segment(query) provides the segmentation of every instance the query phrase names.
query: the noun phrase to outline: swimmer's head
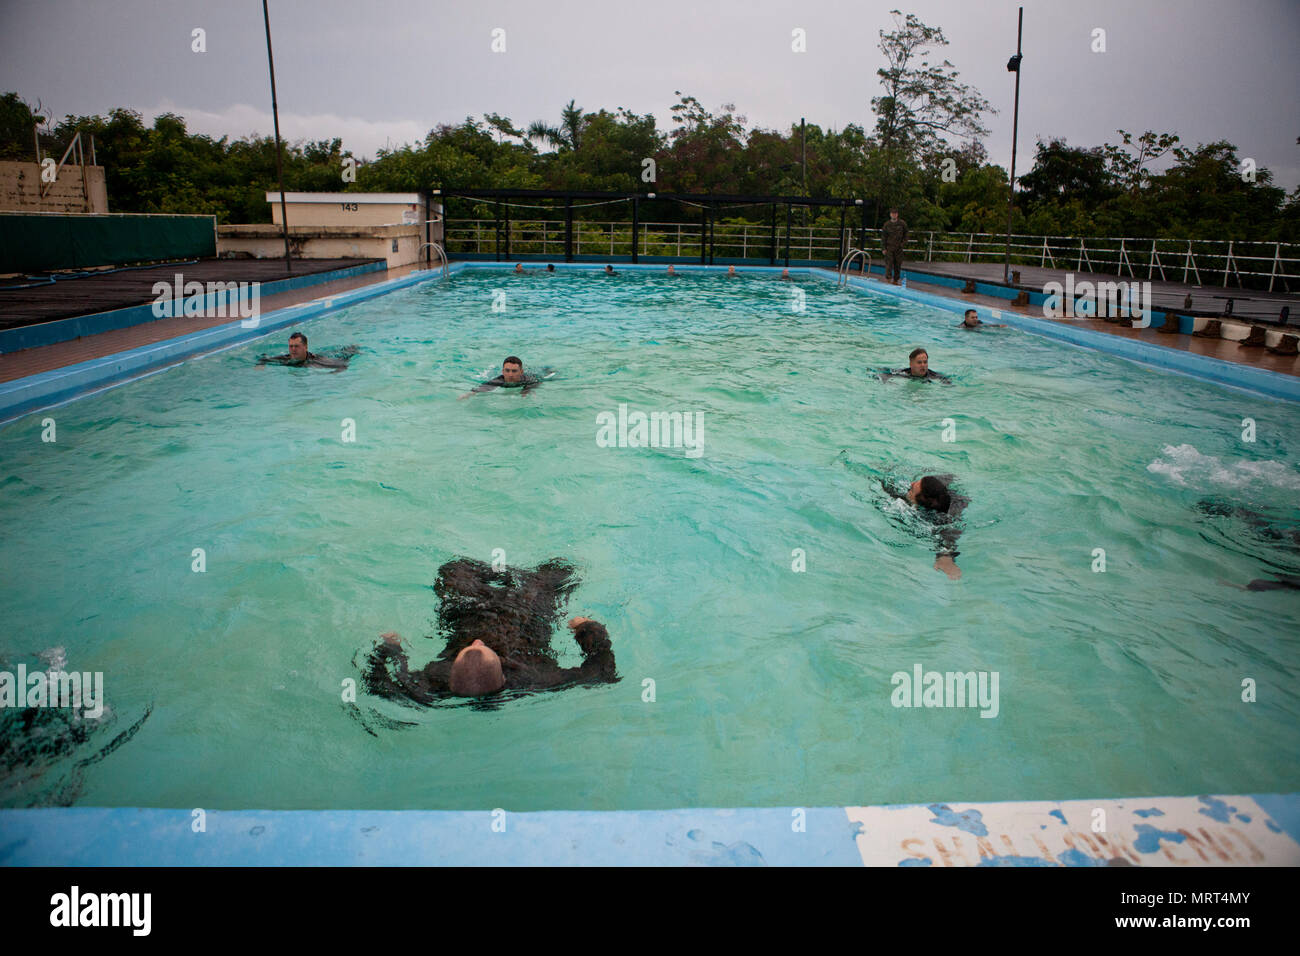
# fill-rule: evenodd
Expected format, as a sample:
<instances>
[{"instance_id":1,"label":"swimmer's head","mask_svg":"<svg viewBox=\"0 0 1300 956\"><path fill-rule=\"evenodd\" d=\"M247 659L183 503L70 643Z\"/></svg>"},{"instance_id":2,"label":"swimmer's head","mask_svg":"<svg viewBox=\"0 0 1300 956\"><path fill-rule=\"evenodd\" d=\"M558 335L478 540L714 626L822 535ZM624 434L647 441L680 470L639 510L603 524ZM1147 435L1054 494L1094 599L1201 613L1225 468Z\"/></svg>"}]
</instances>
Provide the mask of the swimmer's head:
<instances>
[{"instance_id":1,"label":"swimmer's head","mask_svg":"<svg viewBox=\"0 0 1300 956\"><path fill-rule=\"evenodd\" d=\"M951 497L946 487L940 479L934 476L926 476L912 483L907 494L907 500L923 507L943 513L947 512L951 504Z\"/></svg>"},{"instance_id":2,"label":"swimmer's head","mask_svg":"<svg viewBox=\"0 0 1300 956\"><path fill-rule=\"evenodd\" d=\"M920 377L924 377L928 372L928 354L924 348L917 348L910 353L909 358L909 370L911 375Z\"/></svg>"},{"instance_id":3,"label":"swimmer's head","mask_svg":"<svg viewBox=\"0 0 1300 956\"><path fill-rule=\"evenodd\" d=\"M667 268L667 274L671 275L675 275L675 270L673 265L669 264Z\"/></svg>"},{"instance_id":4,"label":"swimmer's head","mask_svg":"<svg viewBox=\"0 0 1300 956\"><path fill-rule=\"evenodd\" d=\"M462 650L453 662L450 675L449 688L453 695L471 697L495 693L504 687L505 681L499 656L480 640L475 640L472 644Z\"/></svg>"},{"instance_id":5,"label":"swimmer's head","mask_svg":"<svg viewBox=\"0 0 1300 956\"><path fill-rule=\"evenodd\" d=\"M511 383L522 381L522 362L517 356L509 356L504 360L502 368L502 376L506 382Z\"/></svg>"},{"instance_id":6,"label":"swimmer's head","mask_svg":"<svg viewBox=\"0 0 1300 956\"><path fill-rule=\"evenodd\" d=\"M308 342L307 338L303 333L295 332L290 336L288 344L288 349L291 360L296 361L303 361L307 358L308 352Z\"/></svg>"},{"instance_id":7,"label":"swimmer's head","mask_svg":"<svg viewBox=\"0 0 1300 956\"><path fill-rule=\"evenodd\" d=\"M555 268L553 264L548 264L546 268L546 271L550 272L554 272Z\"/></svg>"},{"instance_id":8,"label":"swimmer's head","mask_svg":"<svg viewBox=\"0 0 1300 956\"><path fill-rule=\"evenodd\" d=\"M971 328L978 326L980 323L975 309L968 309L965 313L963 320L964 325Z\"/></svg>"},{"instance_id":9,"label":"swimmer's head","mask_svg":"<svg viewBox=\"0 0 1300 956\"><path fill-rule=\"evenodd\" d=\"M736 271L734 265L728 267L728 276L736 276Z\"/></svg>"},{"instance_id":10,"label":"swimmer's head","mask_svg":"<svg viewBox=\"0 0 1300 956\"><path fill-rule=\"evenodd\" d=\"M607 264L605 267L605 272L612 274L614 270L613 271L612 265Z\"/></svg>"},{"instance_id":11,"label":"swimmer's head","mask_svg":"<svg viewBox=\"0 0 1300 956\"><path fill-rule=\"evenodd\" d=\"M782 278L790 278L789 272L789 268L783 268L782 274Z\"/></svg>"},{"instance_id":12,"label":"swimmer's head","mask_svg":"<svg viewBox=\"0 0 1300 956\"><path fill-rule=\"evenodd\" d=\"M515 273L523 273L523 268L522 263L517 263L514 270Z\"/></svg>"}]
</instances>

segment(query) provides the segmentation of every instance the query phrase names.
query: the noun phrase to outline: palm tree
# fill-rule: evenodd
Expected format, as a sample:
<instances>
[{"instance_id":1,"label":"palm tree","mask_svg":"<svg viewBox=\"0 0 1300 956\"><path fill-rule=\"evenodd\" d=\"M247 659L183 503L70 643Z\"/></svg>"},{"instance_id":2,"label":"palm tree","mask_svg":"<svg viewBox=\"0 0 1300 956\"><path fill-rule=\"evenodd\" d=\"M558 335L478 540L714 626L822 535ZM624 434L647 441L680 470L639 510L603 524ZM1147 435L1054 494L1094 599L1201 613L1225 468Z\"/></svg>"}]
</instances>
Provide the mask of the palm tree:
<instances>
[{"instance_id":1,"label":"palm tree","mask_svg":"<svg viewBox=\"0 0 1300 956\"><path fill-rule=\"evenodd\" d=\"M527 129L528 138L542 140L561 151L572 150L576 152L579 146L583 115L583 109L575 107L575 100L571 100L562 111L561 125L557 127L548 126L544 121L534 121Z\"/></svg>"}]
</instances>

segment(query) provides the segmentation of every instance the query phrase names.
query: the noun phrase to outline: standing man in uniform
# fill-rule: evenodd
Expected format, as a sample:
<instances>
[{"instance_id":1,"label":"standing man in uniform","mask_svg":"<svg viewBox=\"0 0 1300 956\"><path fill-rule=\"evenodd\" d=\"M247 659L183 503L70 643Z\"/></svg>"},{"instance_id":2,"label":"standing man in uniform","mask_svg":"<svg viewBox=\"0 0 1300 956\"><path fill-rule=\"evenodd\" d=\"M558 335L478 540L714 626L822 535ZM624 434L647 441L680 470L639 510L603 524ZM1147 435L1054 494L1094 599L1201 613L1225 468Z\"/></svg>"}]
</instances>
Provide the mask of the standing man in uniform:
<instances>
[{"instance_id":1,"label":"standing man in uniform","mask_svg":"<svg viewBox=\"0 0 1300 956\"><path fill-rule=\"evenodd\" d=\"M883 224L882 232L885 266L885 280L898 285L900 279L903 251L907 241L908 231L906 222L899 217L899 211L895 206L889 210L890 219Z\"/></svg>"}]
</instances>

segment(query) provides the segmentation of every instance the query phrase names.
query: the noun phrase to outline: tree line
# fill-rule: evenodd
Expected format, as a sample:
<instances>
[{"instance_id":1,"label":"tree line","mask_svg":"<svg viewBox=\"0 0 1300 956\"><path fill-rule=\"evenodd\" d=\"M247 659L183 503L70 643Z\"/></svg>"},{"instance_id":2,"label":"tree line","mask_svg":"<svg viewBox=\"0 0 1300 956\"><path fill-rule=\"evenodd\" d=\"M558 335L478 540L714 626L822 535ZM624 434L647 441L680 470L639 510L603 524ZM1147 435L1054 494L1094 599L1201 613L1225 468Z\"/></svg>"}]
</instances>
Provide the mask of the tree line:
<instances>
[{"instance_id":1,"label":"tree line","mask_svg":"<svg viewBox=\"0 0 1300 956\"><path fill-rule=\"evenodd\" d=\"M977 90L963 84L947 59L935 66L931 52L948 44L941 30L894 10L895 30L879 32L881 94L870 101L874 123L833 129L792 123L786 130L751 129L732 103L711 112L695 97L676 90L670 129L659 129L654 116L620 108L587 110L570 99L555 122L536 120L522 127L495 113L433 128L420 143L382 150L369 162L355 156L337 138L284 145L284 184L292 191L405 191L489 188L767 195L863 199L869 226L879 225L890 205L898 205L913 230L1001 233L1007 226L1007 170L986 160L984 115L994 112ZM1117 142L1081 148L1053 135L1037 139L1032 168L1018 178L1011 229L1025 234L1300 241L1300 188L1288 197L1265 167L1256 167L1226 141L1186 146L1174 133L1117 131ZM76 132L94 135L97 161L105 167L110 206L116 212L214 213L222 223L270 222L266 191L278 189L272 137L214 138L187 132L183 117L167 112L148 124L133 110L118 107L105 116L68 116L56 125L13 92L0 98L0 159L34 159L33 129L37 127L43 153L59 155ZM608 220L629 215L619 204L588 212ZM738 209L727 219L761 221L760 211ZM480 204L459 214L491 219L491 207ZM344 181L348 161L356 163L355 182ZM644 180L648 160L653 160L654 182ZM675 214L687 219L699 214L680 207ZM838 209L821 221L838 224Z\"/></svg>"}]
</instances>

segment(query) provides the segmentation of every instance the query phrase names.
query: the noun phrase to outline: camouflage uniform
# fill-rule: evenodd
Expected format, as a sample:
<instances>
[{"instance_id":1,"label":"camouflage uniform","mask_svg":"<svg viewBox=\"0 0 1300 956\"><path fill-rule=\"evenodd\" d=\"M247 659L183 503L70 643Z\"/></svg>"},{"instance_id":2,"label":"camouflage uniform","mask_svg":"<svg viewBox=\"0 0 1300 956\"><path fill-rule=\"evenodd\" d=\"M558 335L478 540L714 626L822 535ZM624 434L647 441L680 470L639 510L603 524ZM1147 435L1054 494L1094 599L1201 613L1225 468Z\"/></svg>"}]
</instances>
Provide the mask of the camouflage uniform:
<instances>
[{"instance_id":1,"label":"camouflage uniform","mask_svg":"<svg viewBox=\"0 0 1300 956\"><path fill-rule=\"evenodd\" d=\"M908 231L906 223L901 217L897 220L887 220L882 227L886 281L896 281L900 278L903 252L907 239Z\"/></svg>"}]
</instances>

